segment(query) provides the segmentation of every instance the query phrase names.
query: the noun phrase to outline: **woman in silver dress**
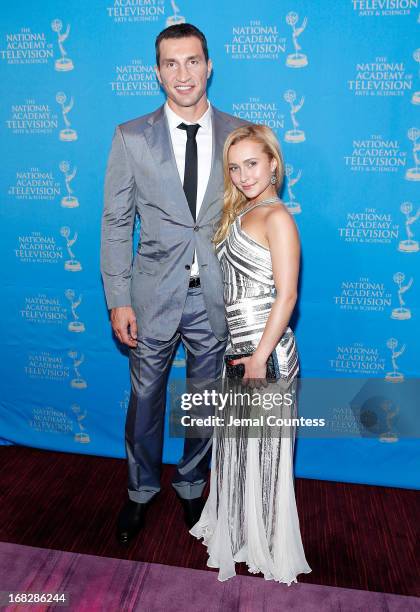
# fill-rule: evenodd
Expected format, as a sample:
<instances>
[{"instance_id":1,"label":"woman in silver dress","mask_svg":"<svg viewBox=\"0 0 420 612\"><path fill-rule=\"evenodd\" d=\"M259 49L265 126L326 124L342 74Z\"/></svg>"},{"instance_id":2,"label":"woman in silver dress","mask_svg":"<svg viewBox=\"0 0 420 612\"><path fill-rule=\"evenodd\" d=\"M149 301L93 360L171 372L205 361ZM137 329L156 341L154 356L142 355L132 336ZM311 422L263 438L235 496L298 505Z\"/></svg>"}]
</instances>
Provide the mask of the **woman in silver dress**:
<instances>
[{"instance_id":1,"label":"woman in silver dress","mask_svg":"<svg viewBox=\"0 0 420 612\"><path fill-rule=\"evenodd\" d=\"M300 255L298 232L293 219L277 195L283 179L283 164L277 139L269 127L252 125L236 129L227 137L223 155L225 188L223 214L214 239L223 274L225 307L229 333L227 352L229 358L224 368L224 383L230 366L241 365L244 372L239 391L252 390L253 395L261 385L267 393L268 363L275 372L279 383L274 385L276 392L280 388L289 402L265 411L253 400L239 406L231 404L224 409L224 425L215 428L212 456L210 494L199 520L190 532L207 546L209 567L219 568L219 580L223 581L235 575L235 562L245 562L252 573L262 572L265 579L291 584L299 574L311 571L304 554L294 492L293 461L295 426L291 418L296 417L296 378L299 368L294 334L288 325L296 302ZM256 421L240 418L236 427L229 426L231 414L257 417ZM225 384L224 391L238 390L238 386Z\"/></svg>"}]
</instances>

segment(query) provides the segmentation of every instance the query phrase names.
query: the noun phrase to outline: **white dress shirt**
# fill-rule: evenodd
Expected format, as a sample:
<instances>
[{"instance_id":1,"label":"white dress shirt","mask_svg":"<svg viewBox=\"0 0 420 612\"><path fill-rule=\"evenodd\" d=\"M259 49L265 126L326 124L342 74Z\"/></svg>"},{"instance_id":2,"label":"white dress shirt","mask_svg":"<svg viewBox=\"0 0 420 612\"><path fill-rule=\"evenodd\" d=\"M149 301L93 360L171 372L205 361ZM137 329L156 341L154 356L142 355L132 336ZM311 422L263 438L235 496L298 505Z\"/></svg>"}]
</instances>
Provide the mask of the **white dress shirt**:
<instances>
[{"instance_id":1,"label":"white dress shirt","mask_svg":"<svg viewBox=\"0 0 420 612\"><path fill-rule=\"evenodd\" d=\"M164 107L169 126L169 130L177 167L182 185L184 180L185 159L187 136L186 130L180 129L177 126L181 123L189 124L196 123L201 125L196 135L197 149L198 175L196 209L196 218L198 217L199 211L202 203L209 179L211 170L212 154L212 115L210 103L204 114L197 121L193 122L187 121L175 113L166 102ZM197 276L199 272L196 253L191 268L191 276Z\"/></svg>"}]
</instances>

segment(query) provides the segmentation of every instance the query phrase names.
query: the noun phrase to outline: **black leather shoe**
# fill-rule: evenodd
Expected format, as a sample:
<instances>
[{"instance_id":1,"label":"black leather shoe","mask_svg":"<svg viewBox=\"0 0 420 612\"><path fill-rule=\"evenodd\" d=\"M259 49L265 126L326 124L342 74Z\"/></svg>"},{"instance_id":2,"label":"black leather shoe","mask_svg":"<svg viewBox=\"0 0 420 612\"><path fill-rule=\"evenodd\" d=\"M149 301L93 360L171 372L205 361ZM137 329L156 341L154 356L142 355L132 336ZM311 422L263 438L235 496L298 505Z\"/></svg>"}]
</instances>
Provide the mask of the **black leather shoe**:
<instances>
[{"instance_id":1,"label":"black leather shoe","mask_svg":"<svg viewBox=\"0 0 420 612\"><path fill-rule=\"evenodd\" d=\"M184 512L184 517L185 523L190 530L198 521L200 519L201 513L205 504L205 500L201 497L193 499L187 499L179 498L183 508Z\"/></svg>"},{"instance_id":2,"label":"black leather shoe","mask_svg":"<svg viewBox=\"0 0 420 612\"><path fill-rule=\"evenodd\" d=\"M150 502L146 503L138 503L128 499L121 511L118 517L117 528L117 538L120 544L129 544L131 540L135 537L144 526L144 522L146 510Z\"/></svg>"}]
</instances>

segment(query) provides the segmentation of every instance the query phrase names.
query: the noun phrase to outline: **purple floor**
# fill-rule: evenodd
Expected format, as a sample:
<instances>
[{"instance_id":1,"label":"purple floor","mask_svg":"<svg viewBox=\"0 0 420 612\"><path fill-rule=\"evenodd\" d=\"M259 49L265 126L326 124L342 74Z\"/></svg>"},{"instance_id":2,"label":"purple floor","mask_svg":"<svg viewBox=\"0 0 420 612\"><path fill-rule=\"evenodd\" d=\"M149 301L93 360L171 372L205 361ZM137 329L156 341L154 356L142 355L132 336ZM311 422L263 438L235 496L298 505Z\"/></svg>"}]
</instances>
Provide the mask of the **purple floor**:
<instances>
[{"instance_id":1,"label":"purple floor","mask_svg":"<svg viewBox=\"0 0 420 612\"><path fill-rule=\"evenodd\" d=\"M359 611L415 612L420 610L420 598L303 583L286 585L265 581L259 577L238 576L224 583L218 581L216 572L66 552L0 542L0 588L3 598L8 591L47 593L66 593L69 597L67 607L40 605L8 605L5 610L29 610L36 612L43 610L70 610L80 612L113 611L170 612L257 611L295 610L299 612L320 611L348 612ZM6 605L3 599L0 606Z\"/></svg>"},{"instance_id":2,"label":"purple floor","mask_svg":"<svg viewBox=\"0 0 420 612\"><path fill-rule=\"evenodd\" d=\"M118 514L126 498L126 462L121 459L49 451L24 447L0 447L0 487L2 498L0 506L0 542L113 558L117 558L207 571L207 549L190 535L184 523L182 510L171 484L174 465L164 465L162 473L162 491L146 521L146 526L128 548L119 546L115 537L115 527ZM420 597L420 557L418 553L420 504L419 491L384 487L297 478L295 483L300 525L306 557L313 572L298 577L302 583ZM237 563L237 574L250 576L244 563Z\"/></svg>"}]
</instances>

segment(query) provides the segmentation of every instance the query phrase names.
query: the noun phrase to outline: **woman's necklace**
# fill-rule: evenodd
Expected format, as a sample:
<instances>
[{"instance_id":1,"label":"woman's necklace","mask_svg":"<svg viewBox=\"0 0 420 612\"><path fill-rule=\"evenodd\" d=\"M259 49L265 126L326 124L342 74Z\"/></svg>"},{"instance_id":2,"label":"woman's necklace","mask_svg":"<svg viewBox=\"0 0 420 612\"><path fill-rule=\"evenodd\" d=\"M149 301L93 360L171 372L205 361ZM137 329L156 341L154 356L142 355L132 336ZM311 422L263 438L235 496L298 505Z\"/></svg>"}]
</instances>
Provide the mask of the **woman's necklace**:
<instances>
[{"instance_id":1,"label":"woman's necklace","mask_svg":"<svg viewBox=\"0 0 420 612\"><path fill-rule=\"evenodd\" d=\"M255 206L262 204L269 204L279 202L282 200L276 196L269 198L260 201L254 202L250 205L241 210L239 214L241 215L243 214Z\"/></svg>"},{"instance_id":2,"label":"woman's necklace","mask_svg":"<svg viewBox=\"0 0 420 612\"><path fill-rule=\"evenodd\" d=\"M274 203L282 200L277 196L273 196L273 197L265 199L261 201L258 201L254 202L255 205L260 204L265 204Z\"/></svg>"}]
</instances>

